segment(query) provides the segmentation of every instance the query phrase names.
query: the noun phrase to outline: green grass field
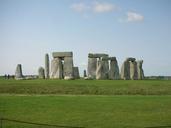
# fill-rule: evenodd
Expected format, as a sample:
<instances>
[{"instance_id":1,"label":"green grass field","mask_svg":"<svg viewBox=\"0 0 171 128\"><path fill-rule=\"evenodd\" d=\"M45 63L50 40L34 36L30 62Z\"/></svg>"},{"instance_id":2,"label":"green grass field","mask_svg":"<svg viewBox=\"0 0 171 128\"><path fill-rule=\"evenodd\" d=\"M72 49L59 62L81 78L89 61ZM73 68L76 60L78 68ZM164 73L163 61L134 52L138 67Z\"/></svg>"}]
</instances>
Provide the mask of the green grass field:
<instances>
[{"instance_id":1,"label":"green grass field","mask_svg":"<svg viewBox=\"0 0 171 128\"><path fill-rule=\"evenodd\" d=\"M109 80L73 80L69 81L59 80L24 80L20 81L12 80L6 80L0 79L0 117L24 121L57 125L73 126L89 128L171 128L171 81L148 80L134 81L127 81L119 80L115 81ZM18 123L2 120L2 128L49 128L49 127Z\"/></svg>"},{"instance_id":2,"label":"green grass field","mask_svg":"<svg viewBox=\"0 0 171 128\"><path fill-rule=\"evenodd\" d=\"M84 94L85 95L133 95L137 94L142 95L171 95L171 79L170 81L162 80L138 80L134 81L130 80L131 81L117 80L68 80L70 81L62 80L39 80L41 79L35 80L23 80L19 81L13 80L2 80L1 78L0 83L0 93L2 94L6 93L13 94L72 94L76 95L76 94L80 95Z\"/></svg>"}]
</instances>

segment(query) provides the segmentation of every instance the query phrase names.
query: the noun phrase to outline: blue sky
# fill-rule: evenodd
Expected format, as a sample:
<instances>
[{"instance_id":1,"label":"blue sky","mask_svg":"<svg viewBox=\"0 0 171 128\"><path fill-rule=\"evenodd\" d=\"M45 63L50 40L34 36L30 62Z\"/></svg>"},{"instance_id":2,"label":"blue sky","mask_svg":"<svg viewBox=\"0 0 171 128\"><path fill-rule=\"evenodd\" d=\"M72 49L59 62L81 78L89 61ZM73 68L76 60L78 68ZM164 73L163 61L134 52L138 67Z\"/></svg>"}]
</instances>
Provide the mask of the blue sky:
<instances>
[{"instance_id":1,"label":"blue sky","mask_svg":"<svg viewBox=\"0 0 171 128\"><path fill-rule=\"evenodd\" d=\"M74 55L74 65L79 66L81 75L83 69L86 69L87 63L87 56L89 52L102 53L107 53L111 56L116 56L120 67L126 57L135 57L137 60L142 59L144 60L143 68L144 68L145 75L171 75L171 61L170 57L171 43L171 0L128 0L130 1L122 0L0 0L0 75L9 74L14 74L16 66L18 63L22 64L24 74L37 74L37 70L39 66L44 66L44 57L45 53L49 53L51 60L52 58L51 53L57 51L73 51Z\"/></svg>"}]
</instances>

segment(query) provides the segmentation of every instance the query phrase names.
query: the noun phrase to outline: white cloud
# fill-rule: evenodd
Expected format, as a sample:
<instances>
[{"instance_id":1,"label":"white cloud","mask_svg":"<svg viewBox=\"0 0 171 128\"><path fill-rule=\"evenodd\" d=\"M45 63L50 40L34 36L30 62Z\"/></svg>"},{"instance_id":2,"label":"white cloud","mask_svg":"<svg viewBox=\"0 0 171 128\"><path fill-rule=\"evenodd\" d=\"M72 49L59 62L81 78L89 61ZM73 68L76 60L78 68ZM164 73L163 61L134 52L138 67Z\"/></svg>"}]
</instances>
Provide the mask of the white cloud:
<instances>
[{"instance_id":1,"label":"white cloud","mask_svg":"<svg viewBox=\"0 0 171 128\"><path fill-rule=\"evenodd\" d=\"M102 3L96 2L92 8L93 8L93 11L97 13L110 12L118 9L118 7L113 4L107 3Z\"/></svg>"},{"instance_id":2,"label":"white cloud","mask_svg":"<svg viewBox=\"0 0 171 128\"><path fill-rule=\"evenodd\" d=\"M140 22L144 20L144 16L140 14L135 12L130 11L128 12L127 13L127 22Z\"/></svg>"},{"instance_id":3,"label":"white cloud","mask_svg":"<svg viewBox=\"0 0 171 128\"><path fill-rule=\"evenodd\" d=\"M77 12L84 12L90 9L91 8L87 5L83 3L75 3L71 5L71 9L72 9Z\"/></svg>"},{"instance_id":4,"label":"white cloud","mask_svg":"<svg viewBox=\"0 0 171 128\"><path fill-rule=\"evenodd\" d=\"M82 3L75 3L71 5L71 9L72 9L77 12L87 12L87 11L99 13L107 12L111 12L118 9L118 7L113 4L109 3L92 2L88 4Z\"/></svg>"}]
</instances>

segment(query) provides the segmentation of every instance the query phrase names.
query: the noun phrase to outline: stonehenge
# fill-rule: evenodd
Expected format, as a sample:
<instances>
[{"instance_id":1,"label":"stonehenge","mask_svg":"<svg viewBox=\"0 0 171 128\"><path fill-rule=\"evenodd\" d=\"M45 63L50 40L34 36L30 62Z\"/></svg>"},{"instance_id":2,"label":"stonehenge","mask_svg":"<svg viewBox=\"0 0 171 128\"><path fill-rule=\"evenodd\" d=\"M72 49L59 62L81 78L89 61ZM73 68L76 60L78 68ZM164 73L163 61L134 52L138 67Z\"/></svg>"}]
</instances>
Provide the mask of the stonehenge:
<instances>
[{"instance_id":1,"label":"stonehenge","mask_svg":"<svg viewBox=\"0 0 171 128\"><path fill-rule=\"evenodd\" d=\"M144 73L142 67L142 63L143 63L142 59L141 61L136 61L136 59L131 57L130 58L126 58L126 59L123 63L121 69L121 79L127 80L131 80L129 79L133 80L144 79Z\"/></svg>"},{"instance_id":2,"label":"stonehenge","mask_svg":"<svg viewBox=\"0 0 171 128\"><path fill-rule=\"evenodd\" d=\"M22 65L20 64L18 64L16 68L15 75L15 79L18 80L23 79L22 69Z\"/></svg>"},{"instance_id":3,"label":"stonehenge","mask_svg":"<svg viewBox=\"0 0 171 128\"><path fill-rule=\"evenodd\" d=\"M86 80L91 80L95 79L100 80L116 80L120 79L127 80L140 80L144 79L144 72L142 67L143 61L144 60L138 60L138 62L135 58L131 57L126 58L122 65L120 71L119 68L118 63L116 57L111 57L107 54L103 53L89 53L88 56L88 63L87 70L83 70L83 78ZM75 67L73 61L73 53L71 52L53 52L52 55L53 58L50 63L48 54L45 54L45 60L44 67L39 67L38 69L38 73L39 74L34 77L30 77L29 75L29 79L35 78L48 79L63 79L68 80L75 79L79 79L80 77L79 71L79 67ZM26 79L26 76L23 76L22 72L22 68L21 64L18 64L16 68L15 75L15 79L17 80Z\"/></svg>"},{"instance_id":4,"label":"stonehenge","mask_svg":"<svg viewBox=\"0 0 171 128\"><path fill-rule=\"evenodd\" d=\"M109 57L109 55L107 54L102 53L98 53L92 54L94 53L89 53L88 56L88 77L92 79L119 79L119 68L117 62L116 57ZM109 60L110 62L110 66L109 65ZM110 68L109 70L109 66Z\"/></svg>"}]
</instances>

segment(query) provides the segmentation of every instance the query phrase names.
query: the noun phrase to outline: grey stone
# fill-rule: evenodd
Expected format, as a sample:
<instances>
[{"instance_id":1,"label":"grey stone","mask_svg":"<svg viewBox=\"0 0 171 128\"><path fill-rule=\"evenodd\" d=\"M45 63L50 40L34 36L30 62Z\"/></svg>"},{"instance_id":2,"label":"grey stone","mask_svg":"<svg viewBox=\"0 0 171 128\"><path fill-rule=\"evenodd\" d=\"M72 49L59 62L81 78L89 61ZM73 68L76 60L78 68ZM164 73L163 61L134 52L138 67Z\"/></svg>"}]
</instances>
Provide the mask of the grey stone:
<instances>
[{"instance_id":1,"label":"grey stone","mask_svg":"<svg viewBox=\"0 0 171 128\"><path fill-rule=\"evenodd\" d=\"M131 61L133 62L137 59L130 57L129 57L125 59L127 60L125 61Z\"/></svg>"},{"instance_id":2,"label":"grey stone","mask_svg":"<svg viewBox=\"0 0 171 128\"><path fill-rule=\"evenodd\" d=\"M45 79L45 75L44 68L43 67L39 67L38 72L38 74L39 78L44 79Z\"/></svg>"},{"instance_id":3,"label":"grey stone","mask_svg":"<svg viewBox=\"0 0 171 128\"><path fill-rule=\"evenodd\" d=\"M89 53L88 56L90 58L95 58L108 57L108 54L100 53L96 53L92 54L94 53Z\"/></svg>"},{"instance_id":4,"label":"grey stone","mask_svg":"<svg viewBox=\"0 0 171 128\"><path fill-rule=\"evenodd\" d=\"M51 62L51 73L50 78L55 79L55 78L58 79L62 79L63 77L63 71L62 60L59 58L54 58Z\"/></svg>"},{"instance_id":5,"label":"grey stone","mask_svg":"<svg viewBox=\"0 0 171 128\"><path fill-rule=\"evenodd\" d=\"M106 69L106 65L107 67L106 61L102 60L99 60L97 65L96 74L96 79L98 80L103 79L107 79L108 77L108 75Z\"/></svg>"},{"instance_id":6,"label":"grey stone","mask_svg":"<svg viewBox=\"0 0 171 128\"><path fill-rule=\"evenodd\" d=\"M64 69L63 67L64 73L64 79L73 79L74 78L73 75L73 58L71 57L66 56L65 58L64 56L64 67L63 65Z\"/></svg>"},{"instance_id":7,"label":"grey stone","mask_svg":"<svg viewBox=\"0 0 171 128\"><path fill-rule=\"evenodd\" d=\"M114 59L111 59L110 64L109 77L109 79L114 80L116 80L120 78L119 73L119 69L118 64L116 58L112 58Z\"/></svg>"},{"instance_id":8,"label":"grey stone","mask_svg":"<svg viewBox=\"0 0 171 128\"><path fill-rule=\"evenodd\" d=\"M138 78L137 66L137 62L135 61L129 61L130 67L130 79L135 80L139 79Z\"/></svg>"},{"instance_id":9,"label":"grey stone","mask_svg":"<svg viewBox=\"0 0 171 128\"><path fill-rule=\"evenodd\" d=\"M73 53L71 52L53 52L52 54L53 58L64 57L62 58L67 57L72 57L73 55Z\"/></svg>"},{"instance_id":10,"label":"grey stone","mask_svg":"<svg viewBox=\"0 0 171 128\"><path fill-rule=\"evenodd\" d=\"M144 80L144 72L142 67L143 61L144 60L139 60L138 62L137 60L137 65L138 79L142 80L143 78Z\"/></svg>"},{"instance_id":11,"label":"grey stone","mask_svg":"<svg viewBox=\"0 0 171 128\"><path fill-rule=\"evenodd\" d=\"M73 67L73 71L74 79L79 79L80 77L79 72L79 68L77 67Z\"/></svg>"},{"instance_id":12,"label":"grey stone","mask_svg":"<svg viewBox=\"0 0 171 128\"><path fill-rule=\"evenodd\" d=\"M93 79L97 78L96 77L96 73L97 63L97 59L95 58L88 58L88 71L87 69L88 73L88 77L92 78Z\"/></svg>"},{"instance_id":13,"label":"grey stone","mask_svg":"<svg viewBox=\"0 0 171 128\"><path fill-rule=\"evenodd\" d=\"M83 76L83 77L87 77L86 69L85 71L84 69Z\"/></svg>"},{"instance_id":14,"label":"grey stone","mask_svg":"<svg viewBox=\"0 0 171 128\"><path fill-rule=\"evenodd\" d=\"M47 54L45 54L45 78L48 79L49 77L49 55Z\"/></svg>"},{"instance_id":15,"label":"grey stone","mask_svg":"<svg viewBox=\"0 0 171 128\"><path fill-rule=\"evenodd\" d=\"M123 62L121 69L121 79L128 80L130 79L130 65L129 60L128 62L127 60Z\"/></svg>"},{"instance_id":16,"label":"grey stone","mask_svg":"<svg viewBox=\"0 0 171 128\"><path fill-rule=\"evenodd\" d=\"M15 75L15 79L23 79L22 69L22 65L20 64L18 64L16 68Z\"/></svg>"}]
</instances>

